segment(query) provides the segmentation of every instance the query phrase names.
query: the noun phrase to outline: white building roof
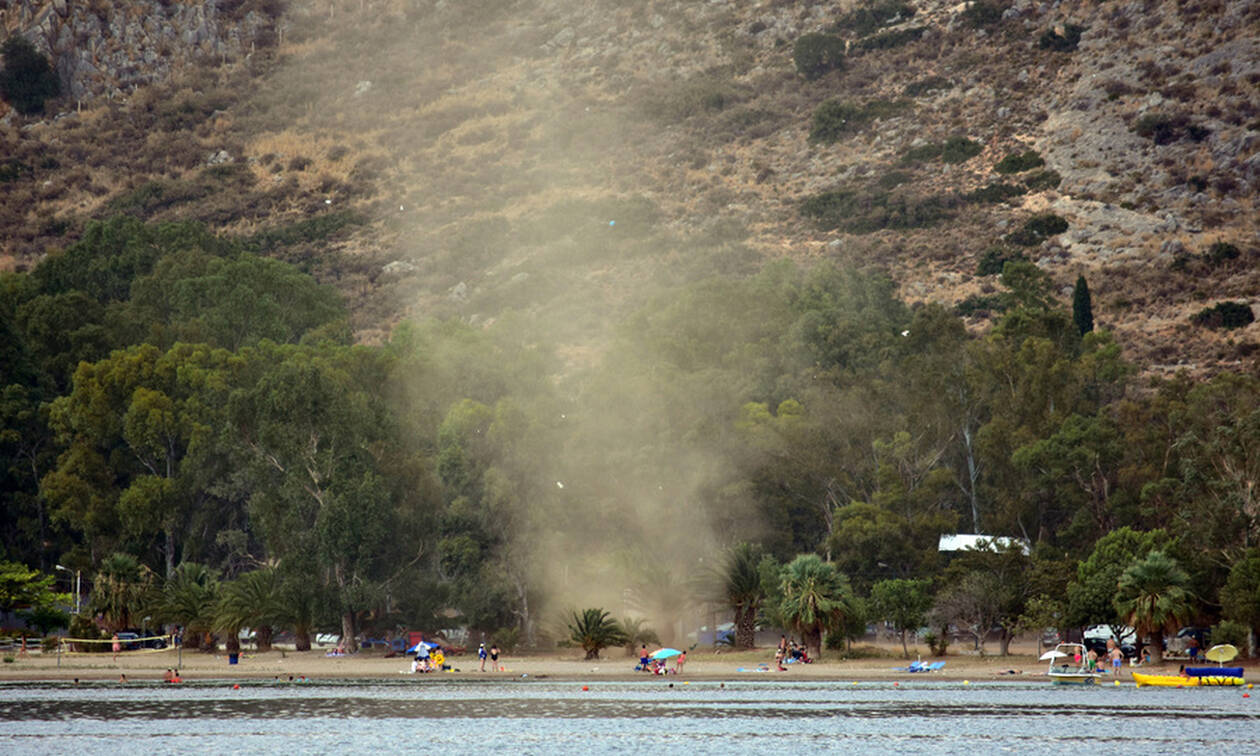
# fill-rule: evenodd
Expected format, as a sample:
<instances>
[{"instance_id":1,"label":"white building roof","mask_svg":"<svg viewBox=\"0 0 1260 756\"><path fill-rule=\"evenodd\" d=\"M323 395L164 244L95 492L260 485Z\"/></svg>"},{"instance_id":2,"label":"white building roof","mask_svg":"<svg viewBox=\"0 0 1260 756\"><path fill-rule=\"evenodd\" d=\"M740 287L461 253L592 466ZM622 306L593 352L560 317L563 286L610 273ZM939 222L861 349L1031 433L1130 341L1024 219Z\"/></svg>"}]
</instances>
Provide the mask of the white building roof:
<instances>
[{"instance_id":1,"label":"white building roof","mask_svg":"<svg viewBox=\"0 0 1260 756\"><path fill-rule=\"evenodd\" d=\"M998 547L1008 548L1018 546L1026 556L1030 551L1030 543L1026 540L1007 537L978 534L942 534L939 539L938 552L953 552L967 550L994 550Z\"/></svg>"}]
</instances>

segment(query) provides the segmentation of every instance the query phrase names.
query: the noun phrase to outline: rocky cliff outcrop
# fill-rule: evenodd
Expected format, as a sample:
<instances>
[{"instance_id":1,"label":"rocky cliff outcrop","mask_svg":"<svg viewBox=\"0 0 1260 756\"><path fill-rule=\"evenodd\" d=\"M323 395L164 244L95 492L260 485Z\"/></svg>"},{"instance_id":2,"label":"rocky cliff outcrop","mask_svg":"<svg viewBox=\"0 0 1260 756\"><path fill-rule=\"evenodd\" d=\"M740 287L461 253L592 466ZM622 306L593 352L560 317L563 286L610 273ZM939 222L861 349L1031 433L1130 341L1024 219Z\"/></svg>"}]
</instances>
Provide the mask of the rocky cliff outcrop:
<instances>
[{"instance_id":1,"label":"rocky cliff outcrop","mask_svg":"<svg viewBox=\"0 0 1260 756\"><path fill-rule=\"evenodd\" d=\"M136 87L165 79L171 72L191 63L209 60L238 60L274 43L278 33L277 20L284 5L278 0L41 0L0 0L0 37L19 33L51 58L62 84L63 92L78 100L133 91Z\"/></svg>"}]
</instances>

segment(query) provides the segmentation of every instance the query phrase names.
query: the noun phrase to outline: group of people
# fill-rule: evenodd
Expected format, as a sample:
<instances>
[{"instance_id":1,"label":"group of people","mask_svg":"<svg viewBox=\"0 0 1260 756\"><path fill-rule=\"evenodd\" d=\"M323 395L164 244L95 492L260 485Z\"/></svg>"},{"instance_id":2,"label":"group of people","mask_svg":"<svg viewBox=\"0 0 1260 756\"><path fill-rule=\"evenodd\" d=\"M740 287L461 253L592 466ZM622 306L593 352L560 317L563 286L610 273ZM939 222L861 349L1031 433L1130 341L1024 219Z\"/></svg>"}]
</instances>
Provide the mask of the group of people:
<instances>
[{"instance_id":1,"label":"group of people","mask_svg":"<svg viewBox=\"0 0 1260 756\"><path fill-rule=\"evenodd\" d=\"M635 667L635 671L642 671L657 675L680 674L683 670L686 660L686 651L681 651L674 658L674 665L672 669L668 666L668 658L654 658L649 654L646 645L642 645L640 652L639 664Z\"/></svg>"},{"instance_id":2,"label":"group of people","mask_svg":"<svg viewBox=\"0 0 1260 756\"><path fill-rule=\"evenodd\" d=\"M497 645L492 643L491 647L487 650L485 644L481 643L478 650L478 656L480 663L480 672L486 671L486 664L488 659L491 664L491 671L503 671L498 662L499 656L501 652Z\"/></svg>"},{"instance_id":3,"label":"group of people","mask_svg":"<svg viewBox=\"0 0 1260 756\"><path fill-rule=\"evenodd\" d=\"M810 663L814 660L809 656L804 645L798 645L794 639L789 639L782 634L775 653L776 665L779 671L786 671L785 663Z\"/></svg>"},{"instance_id":4,"label":"group of people","mask_svg":"<svg viewBox=\"0 0 1260 756\"><path fill-rule=\"evenodd\" d=\"M445 654L440 647L435 647L425 655L417 654L412 663L411 671L414 673L421 673L446 670L450 668L446 663Z\"/></svg>"},{"instance_id":5,"label":"group of people","mask_svg":"<svg viewBox=\"0 0 1260 756\"><path fill-rule=\"evenodd\" d=\"M1101 655L1091 647L1087 652L1083 661L1078 653L1074 660L1078 666L1083 663L1090 672L1106 672L1109 664L1114 675L1119 675L1123 662L1124 656L1122 651L1113 639L1107 639L1107 650Z\"/></svg>"}]
</instances>

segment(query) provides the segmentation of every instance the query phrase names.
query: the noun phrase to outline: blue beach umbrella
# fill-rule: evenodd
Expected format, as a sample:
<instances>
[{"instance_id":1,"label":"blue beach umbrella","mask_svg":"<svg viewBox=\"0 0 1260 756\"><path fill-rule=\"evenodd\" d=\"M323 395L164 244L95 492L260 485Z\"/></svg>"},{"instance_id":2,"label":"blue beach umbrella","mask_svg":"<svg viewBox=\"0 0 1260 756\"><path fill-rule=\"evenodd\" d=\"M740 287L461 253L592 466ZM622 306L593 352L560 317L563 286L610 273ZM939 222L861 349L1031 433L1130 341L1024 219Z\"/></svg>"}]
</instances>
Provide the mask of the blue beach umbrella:
<instances>
[{"instance_id":1,"label":"blue beach umbrella","mask_svg":"<svg viewBox=\"0 0 1260 756\"><path fill-rule=\"evenodd\" d=\"M672 658L680 655L683 653L677 649L667 648L663 648L654 652L649 657L653 659L662 660Z\"/></svg>"},{"instance_id":2,"label":"blue beach umbrella","mask_svg":"<svg viewBox=\"0 0 1260 756\"><path fill-rule=\"evenodd\" d=\"M438 647L438 644L436 644L420 641L414 646L407 650L407 653L412 653L428 655L430 650Z\"/></svg>"}]
</instances>

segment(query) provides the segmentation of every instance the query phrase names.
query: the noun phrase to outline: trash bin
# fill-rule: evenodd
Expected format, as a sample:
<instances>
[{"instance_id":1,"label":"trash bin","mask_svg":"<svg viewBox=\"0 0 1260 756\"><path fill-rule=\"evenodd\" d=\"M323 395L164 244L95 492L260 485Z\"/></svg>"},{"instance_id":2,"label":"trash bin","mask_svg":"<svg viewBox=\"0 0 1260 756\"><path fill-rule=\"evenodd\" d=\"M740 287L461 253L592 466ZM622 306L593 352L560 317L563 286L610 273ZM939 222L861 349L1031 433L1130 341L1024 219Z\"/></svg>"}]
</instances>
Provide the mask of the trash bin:
<instances>
[{"instance_id":1,"label":"trash bin","mask_svg":"<svg viewBox=\"0 0 1260 756\"><path fill-rule=\"evenodd\" d=\"M229 664L234 665L238 664L239 657L239 653L229 653Z\"/></svg>"}]
</instances>

